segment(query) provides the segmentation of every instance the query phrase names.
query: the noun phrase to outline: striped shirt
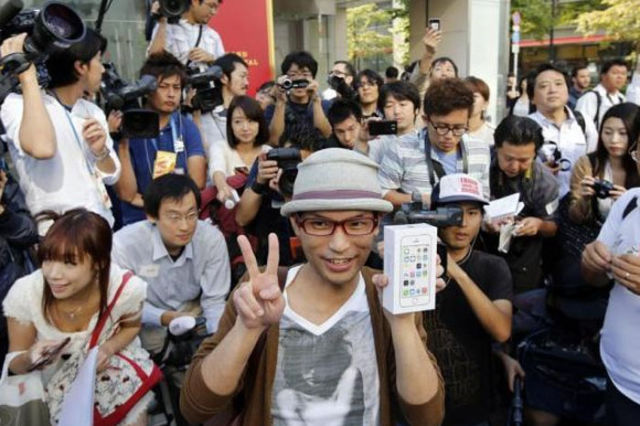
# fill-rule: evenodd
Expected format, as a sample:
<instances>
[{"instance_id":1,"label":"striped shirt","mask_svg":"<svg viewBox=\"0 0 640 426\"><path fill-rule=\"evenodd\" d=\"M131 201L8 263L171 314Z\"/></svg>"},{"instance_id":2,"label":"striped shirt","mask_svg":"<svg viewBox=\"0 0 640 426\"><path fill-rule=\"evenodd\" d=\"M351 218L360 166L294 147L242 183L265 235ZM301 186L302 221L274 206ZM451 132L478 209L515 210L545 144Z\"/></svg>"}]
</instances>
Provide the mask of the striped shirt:
<instances>
[{"instance_id":1,"label":"striped shirt","mask_svg":"<svg viewBox=\"0 0 640 426\"><path fill-rule=\"evenodd\" d=\"M378 180L385 196L390 190L397 190L409 194L416 192L430 195L432 191L429 172L425 155L425 146L424 141L426 130L422 130L419 134L415 134L413 138L404 138L396 143L386 145L378 175ZM463 157L457 159L457 173L466 173L482 182L484 194L488 199L490 195L489 177L490 159L490 152L487 142L464 135L460 141L462 152L466 154L468 167L465 171ZM431 158L434 164L441 163L432 145L431 150ZM434 172L435 182L438 183L438 175Z\"/></svg>"}]
</instances>

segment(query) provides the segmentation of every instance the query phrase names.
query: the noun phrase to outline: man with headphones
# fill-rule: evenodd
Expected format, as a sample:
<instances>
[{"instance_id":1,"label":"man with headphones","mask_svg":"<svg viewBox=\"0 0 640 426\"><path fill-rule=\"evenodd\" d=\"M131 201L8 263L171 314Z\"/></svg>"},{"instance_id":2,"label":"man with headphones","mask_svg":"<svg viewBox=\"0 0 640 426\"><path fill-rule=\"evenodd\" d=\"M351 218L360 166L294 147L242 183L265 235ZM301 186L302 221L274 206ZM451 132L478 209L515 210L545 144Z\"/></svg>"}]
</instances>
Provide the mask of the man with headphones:
<instances>
[{"instance_id":1,"label":"man with headphones","mask_svg":"<svg viewBox=\"0 0 640 426\"><path fill-rule=\"evenodd\" d=\"M555 236L557 225L553 218L559 204L559 189L557 181L548 168L536 160L536 152L544 142L542 128L530 118L514 116L509 116L502 121L496 129L494 135L496 154L490 168L490 181L492 198L497 199L516 193L520 193L520 200L524 206L515 218L516 226L509 251L505 256L512 273L516 293L538 287L542 279L542 267L541 263L543 239ZM489 234L485 240L490 250L496 250L501 223L487 223L486 228Z\"/></svg>"}]
</instances>

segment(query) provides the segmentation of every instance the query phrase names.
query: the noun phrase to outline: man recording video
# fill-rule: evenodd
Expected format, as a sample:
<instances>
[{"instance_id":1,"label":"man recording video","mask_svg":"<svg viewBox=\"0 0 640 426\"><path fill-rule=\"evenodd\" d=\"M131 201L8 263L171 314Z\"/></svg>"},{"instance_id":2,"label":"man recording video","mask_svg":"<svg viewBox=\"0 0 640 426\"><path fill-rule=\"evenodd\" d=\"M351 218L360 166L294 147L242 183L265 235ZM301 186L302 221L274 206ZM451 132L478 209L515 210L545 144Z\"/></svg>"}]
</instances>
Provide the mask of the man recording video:
<instances>
[{"instance_id":1,"label":"man recording video","mask_svg":"<svg viewBox=\"0 0 640 426\"><path fill-rule=\"evenodd\" d=\"M167 16L159 16L148 51L149 55L160 53L165 50L171 53L185 65L209 65L217 58L224 55L225 51L221 38L215 30L208 26L208 22L215 15L222 0L190 0L190 5L177 23L169 23ZM150 9L153 14L158 14L161 8L159 2L155 1Z\"/></svg>"},{"instance_id":2,"label":"man recording video","mask_svg":"<svg viewBox=\"0 0 640 426\"><path fill-rule=\"evenodd\" d=\"M110 209L111 204L104 184L115 184L120 174L120 163L112 147L113 143L108 134L105 115L96 105L84 99L85 94L93 95L99 90L103 68L100 58L106 47L106 40L94 31L88 28L82 40L73 44L67 49L52 53L46 63L50 80L49 89L45 92L40 90L34 66L19 75L23 95L12 94L7 97L0 111L0 116L5 127L10 151L29 210L33 216L49 209L60 213L81 206L102 215L113 226L114 219ZM25 38L23 34L8 39L1 45L2 56L22 51ZM45 233L52 222L42 222L39 227L39 233Z\"/></svg>"},{"instance_id":3,"label":"man recording video","mask_svg":"<svg viewBox=\"0 0 640 426\"><path fill-rule=\"evenodd\" d=\"M204 139L204 145L208 153L211 154L211 148L216 145L227 145L227 110L232 100L236 96L245 96L249 87L248 72L248 64L239 56L232 53L228 53L216 59L213 65L220 67L222 74L219 81L214 84L219 84L222 104L218 105L211 111L202 113L200 121L200 125Z\"/></svg>"},{"instance_id":4,"label":"man recording video","mask_svg":"<svg viewBox=\"0 0 640 426\"><path fill-rule=\"evenodd\" d=\"M330 103L322 100L318 94L319 84L315 79L318 67L318 63L308 52L301 51L288 54L282 63L281 68L283 75L277 79L275 90L276 96L276 105L268 107L265 113L265 117L270 126L270 144L275 146L279 144L284 133L284 141L289 135L290 128L303 123L311 129L315 128L324 139L331 135L331 126L326 117L326 112Z\"/></svg>"},{"instance_id":5,"label":"man recording video","mask_svg":"<svg viewBox=\"0 0 640 426\"><path fill-rule=\"evenodd\" d=\"M157 89L148 96L146 108L159 114L160 134L155 138L141 138L121 139L118 144L118 154L122 162L122 177L116 185L116 191L121 201L123 225L147 219L143 209L142 195L153 178L172 172L189 175L199 188L204 188L206 180L206 160L199 130L191 119L180 113L180 100L186 73L183 65L169 53L164 52L149 57L141 69L140 75L151 75L157 77Z\"/></svg>"}]
</instances>

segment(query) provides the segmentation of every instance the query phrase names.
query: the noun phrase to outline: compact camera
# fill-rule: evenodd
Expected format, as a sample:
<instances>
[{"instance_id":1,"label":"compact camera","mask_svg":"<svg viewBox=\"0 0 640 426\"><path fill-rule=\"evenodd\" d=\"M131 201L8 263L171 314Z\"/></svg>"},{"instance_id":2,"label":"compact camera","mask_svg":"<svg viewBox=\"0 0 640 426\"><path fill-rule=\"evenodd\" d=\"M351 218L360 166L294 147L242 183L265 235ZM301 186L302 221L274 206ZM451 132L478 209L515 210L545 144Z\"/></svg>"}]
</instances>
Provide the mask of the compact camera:
<instances>
[{"instance_id":1,"label":"compact camera","mask_svg":"<svg viewBox=\"0 0 640 426\"><path fill-rule=\"evenodd\" d=\"M610 191L614 189L614 185L612 182L605 180L601 180L597 179L593 184L592 188L594 189L596 197L602 199L607 199L610 195Z\"/></svg>"},{"instance_id":2,"label":"compact camera","mask_svg":"<svg viewBox=\"0 0 640 426\"><path fill-rule=\"evenodd\" d=\"M289 90L300 88L305 88L309 86L310 82L306 79L302 79L292 80L288 78L284 80L283 80L281 84L279 84L283 89L288 91Z\"/></svg>"},{"instance_id":3,"label":"compact camera","mask_svg":"<svg viewBox=\"0 0 640 426\"><path fill-rule=\"evenodd\" d=\"M282 194L286 197L290 197L293 193L294 183L298 173L297 165L302 161L300 151L298 148L276 148L271 150L267 153L266 160L277 161L279 167L283 171L279 181L279 188Z\"/></svg>"}]
</instances>

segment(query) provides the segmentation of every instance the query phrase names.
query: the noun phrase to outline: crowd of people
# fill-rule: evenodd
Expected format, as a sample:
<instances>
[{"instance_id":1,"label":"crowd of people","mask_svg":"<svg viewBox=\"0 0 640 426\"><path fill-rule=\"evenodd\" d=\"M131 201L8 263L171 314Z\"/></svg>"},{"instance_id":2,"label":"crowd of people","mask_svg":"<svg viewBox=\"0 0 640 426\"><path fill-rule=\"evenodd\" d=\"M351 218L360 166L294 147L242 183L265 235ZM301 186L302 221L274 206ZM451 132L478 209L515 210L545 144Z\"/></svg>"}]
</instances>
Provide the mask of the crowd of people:
<instances>
[{"instance_id":1,"label":"crowd of people","mask_svg":"<svg viewBox=\"0 0 640 426\"><path fill-rule=\"evenodd\" d=\"M90 348L98 347L94 413L109 424L145 425L158 402L153 390L163 378L173 385L178 424L275 424L488 425L503 417L524 380L525 424L554 425L564 421L631 426L640 416L640 360L634 325L640 304L639 207L640 71L617 59L603 62L595 88L587 67L578 66L570 73L556 64L541 64L517 82L511 76L506 101L510 113L493 127L488 118L489 84L472 74L462 79L454 59L438 55L442 32L426 28L423 55L403 71L390 66L383 75L371 69L358 70L346 60L337 60L325 74L311 54L298 50L285 56L275 80L261 83L254 97L248 94L251 68L241 56L226 52L220 35L207 24L223 1L193 0L178 23L159 15L157 2L150 2L149 47L140 75L155 78L157 85L139 100L158 120L157 137L129 136L123 127L127 111L100 108L106 39L88 27L82 41L50 55L46 62L50 83L42 89L35 65L18 74L21 92L9 94L0 109L5 150L0 173L0 296L2 300L0 355L11 375L41 374L52 425L59 421L63 400ZM395 316L382 307L378 293L393 282L381 271L386 248L382 228L395 224L394 212L409 206L422 212L458 210L458 220L437 227L447 257L438 258L435 310ZM203 341L182 369L166 367L164 355L172 335L203 317ZM548 347L562 347L566 357L588 353L597 373L529 359L523 353L542 332ZM216 66L221 70L208 91L189 86L189 76ZM516 210L493 217L486 206L519 193ZM23 52L25 34L5 39L0 56ZM594 400L566 390L559 377L593 391ZM604 408L587 417L586 404ZM331 88L319 90L326 76Z\"/></svg>"}]
</instances>

